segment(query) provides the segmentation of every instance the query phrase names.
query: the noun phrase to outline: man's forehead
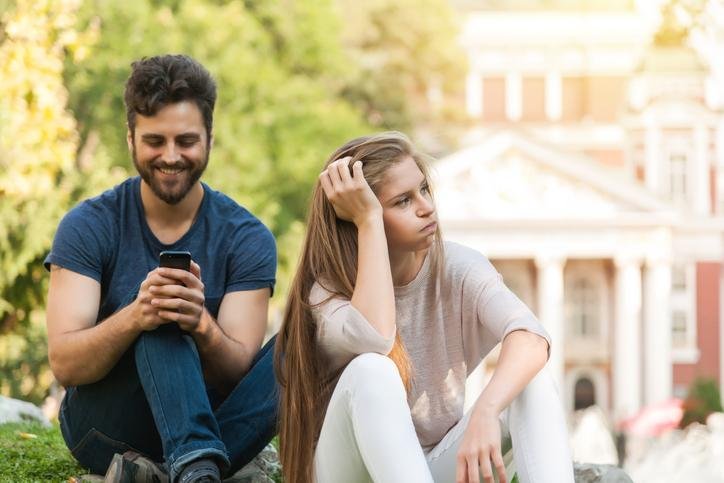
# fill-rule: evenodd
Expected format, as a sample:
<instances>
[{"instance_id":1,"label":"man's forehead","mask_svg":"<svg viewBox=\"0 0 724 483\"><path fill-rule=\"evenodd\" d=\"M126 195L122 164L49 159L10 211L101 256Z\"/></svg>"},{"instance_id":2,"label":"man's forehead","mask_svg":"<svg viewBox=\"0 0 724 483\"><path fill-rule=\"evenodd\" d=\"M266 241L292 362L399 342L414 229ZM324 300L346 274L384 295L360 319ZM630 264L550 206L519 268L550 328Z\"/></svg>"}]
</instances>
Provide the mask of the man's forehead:
<instances>
[{"instance_id":1,"label":"man's forehead","mask_svg":"<svg viewBox=\"0 0 724 483\"><path fill-rule=\"evenodd\" d=\"M194 102L186 101L170 104L168 104L159 109L154 115L148 116L136 113L136 130L141 131L147 130L152 131L159 129L175 131L179 130L200 133L205 131L203 117L199 109Z\"/></svg>"}]
</instances>

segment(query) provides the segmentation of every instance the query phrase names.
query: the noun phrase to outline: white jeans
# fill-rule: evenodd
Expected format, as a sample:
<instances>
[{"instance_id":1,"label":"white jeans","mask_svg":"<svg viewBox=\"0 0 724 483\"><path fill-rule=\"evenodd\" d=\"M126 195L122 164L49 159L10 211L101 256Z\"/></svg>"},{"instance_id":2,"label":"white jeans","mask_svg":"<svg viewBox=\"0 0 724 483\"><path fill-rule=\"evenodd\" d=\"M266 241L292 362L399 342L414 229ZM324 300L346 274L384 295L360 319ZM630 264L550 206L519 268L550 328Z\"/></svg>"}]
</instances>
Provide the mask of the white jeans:
<instances>
[{"instance_id":1,"label":"white jeans","mask_svg":"<svg viewBox=\"0 0 724 483\"><path fill-rule=\"evenodd\" d=\"M332 395L324 420L315 454L315 480L319 483L351 483L372 481L382 483L446 483L456 481L456 454L469 418L469 412L428 454L424 454L415 432L404 388L395 365L389 358L378 354L367 353L356 357L343 371ZM525 388L501 416L502 431L512 436L515 467L520 483L566 483L574 481L571 456L563 411L554 383L545 368Z\"/></svg>"}]
</instances>

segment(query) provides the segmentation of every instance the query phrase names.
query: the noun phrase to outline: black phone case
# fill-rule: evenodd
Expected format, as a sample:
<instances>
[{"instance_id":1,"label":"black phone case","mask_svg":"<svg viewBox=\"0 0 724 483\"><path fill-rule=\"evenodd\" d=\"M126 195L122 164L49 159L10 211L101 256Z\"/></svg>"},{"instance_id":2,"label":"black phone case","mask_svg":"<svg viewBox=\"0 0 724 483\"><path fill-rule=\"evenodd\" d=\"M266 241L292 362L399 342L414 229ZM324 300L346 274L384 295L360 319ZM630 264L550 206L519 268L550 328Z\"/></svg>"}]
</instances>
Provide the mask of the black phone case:
<instances>
[{"instance_id":1,"label":"black phone case","mask_svg":"<svg viewBox=\"0 0 724 483\"><path fill-rule=\"evenodd\" d=\"M165 251L160 253L159 262L159 267L182 269L188 271L190 271L191 254L189 252L179 251Z\"/></svg>"}]
</instances>

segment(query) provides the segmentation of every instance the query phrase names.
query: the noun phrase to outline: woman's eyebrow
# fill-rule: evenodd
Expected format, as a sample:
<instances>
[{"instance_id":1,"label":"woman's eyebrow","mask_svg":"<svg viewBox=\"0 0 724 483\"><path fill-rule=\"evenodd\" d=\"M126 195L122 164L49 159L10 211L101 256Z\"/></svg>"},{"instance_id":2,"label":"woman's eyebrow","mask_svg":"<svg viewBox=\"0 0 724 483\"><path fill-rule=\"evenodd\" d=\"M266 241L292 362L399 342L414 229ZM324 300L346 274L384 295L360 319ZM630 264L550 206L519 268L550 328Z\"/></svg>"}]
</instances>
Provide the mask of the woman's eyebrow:
<instances>
[{"instance_id":1,"label":"woman's eyebrow","mask_svg":"<svg viewBox=\"0 0 724 483\"><path fill-rule=\"evenodd\" d=\"M390 197L386 202L388 203L397 199L403 196L408 195L413 192L416 188L411 188L407 190ZM418 189L424 186L429 183L428 182L426 178L423 178L423 179L417 187Z\"/></svg>"}]
</instances>

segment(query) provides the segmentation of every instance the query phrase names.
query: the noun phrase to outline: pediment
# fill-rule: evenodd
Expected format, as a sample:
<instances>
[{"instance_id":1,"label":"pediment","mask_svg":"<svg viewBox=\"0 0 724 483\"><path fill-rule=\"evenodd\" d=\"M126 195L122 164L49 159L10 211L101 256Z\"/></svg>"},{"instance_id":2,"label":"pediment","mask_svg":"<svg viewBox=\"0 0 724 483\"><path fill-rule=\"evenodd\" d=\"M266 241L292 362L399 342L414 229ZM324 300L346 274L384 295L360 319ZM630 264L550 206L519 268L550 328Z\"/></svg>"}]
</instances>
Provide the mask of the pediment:
<instances>
[{"instance_id":1,"label":"pediment","mask_svg":"<svg viewBox=\"0 0 724 483\"><path fill-rule=\"evenodd\" d=\"M635 182L626 178L623 174L597 165L596 161L587 157L553 149L525 138L516 133L504 132L493 136L482 144L465 149L440 160L435 166L436 178L435 188L438 211L441 219L465 220L480 219L567 219L614 218L623 213L655 213L668 211L668 206Z\"/></svg>"}]
</instances>

